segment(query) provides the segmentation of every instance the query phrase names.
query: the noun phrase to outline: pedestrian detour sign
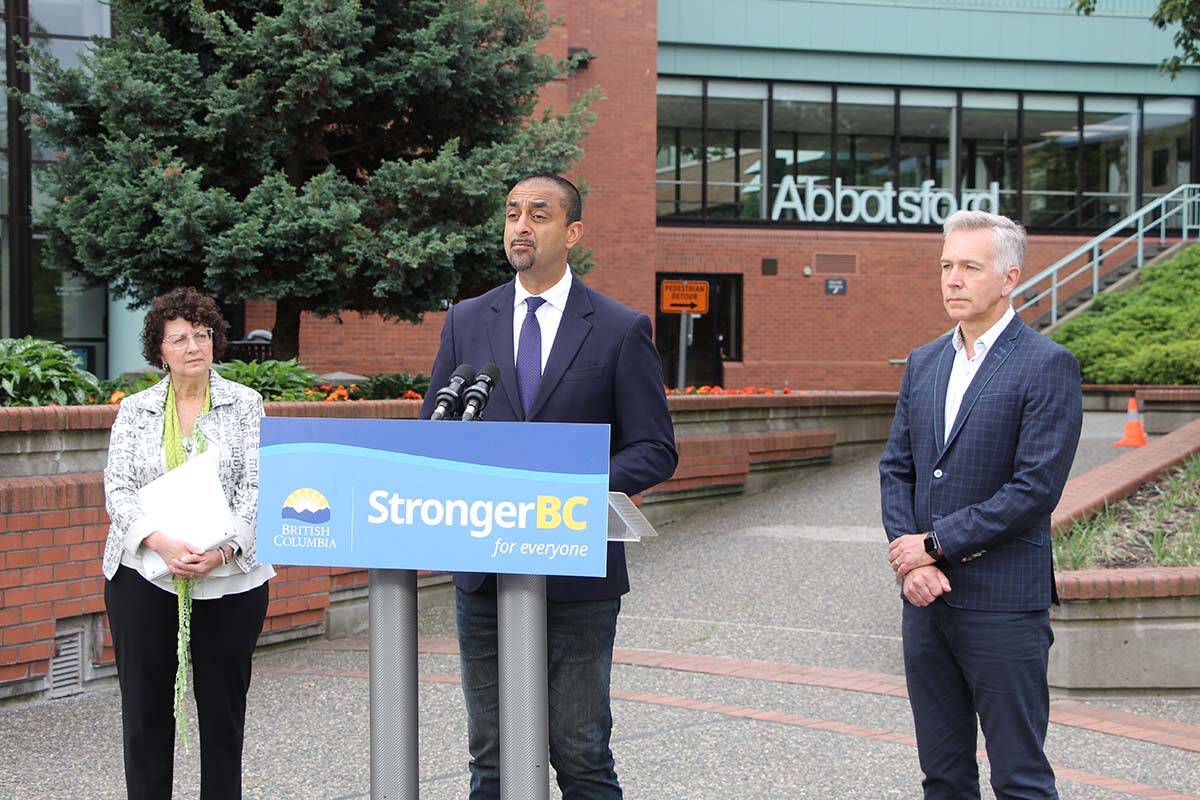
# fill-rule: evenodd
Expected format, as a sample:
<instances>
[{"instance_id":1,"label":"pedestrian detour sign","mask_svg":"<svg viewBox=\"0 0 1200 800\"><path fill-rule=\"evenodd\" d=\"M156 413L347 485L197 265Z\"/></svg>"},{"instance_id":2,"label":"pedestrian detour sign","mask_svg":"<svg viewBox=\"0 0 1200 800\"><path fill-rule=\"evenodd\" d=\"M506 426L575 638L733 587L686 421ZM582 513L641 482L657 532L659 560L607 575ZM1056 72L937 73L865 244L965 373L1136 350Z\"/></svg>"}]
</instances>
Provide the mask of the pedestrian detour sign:
<instances>
[{"instance_id":1,"label":"pedestrian detour sign","mask_svg":"<svg viewBox=\"0 0 1200 800\"><path fill-rule=\"evenodd\" d=\"M660 286L660 310L664 313L679 313L706 314L709 309L709 285L708 281L684 280L663 280Z\"/></svg>"}]
</instances>

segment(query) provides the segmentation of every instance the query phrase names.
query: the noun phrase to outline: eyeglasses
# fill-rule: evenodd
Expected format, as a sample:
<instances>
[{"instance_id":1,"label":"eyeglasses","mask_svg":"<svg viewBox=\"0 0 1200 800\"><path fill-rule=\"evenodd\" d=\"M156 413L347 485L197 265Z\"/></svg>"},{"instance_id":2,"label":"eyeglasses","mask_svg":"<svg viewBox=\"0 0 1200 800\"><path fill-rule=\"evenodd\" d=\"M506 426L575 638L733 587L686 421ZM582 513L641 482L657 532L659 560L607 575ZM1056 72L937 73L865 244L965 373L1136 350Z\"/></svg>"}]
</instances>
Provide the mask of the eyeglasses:
<instances>
[{"instance_id":1,"label":"eyeglasses","mask_svg":"<svg viewBox=\"0 0 1200 800\"><path fill-rule=\"evenodd\" d=\"M193 340L197 347L203 347L212 343L213 328L206 328L194 331L192 334L178 334L168 337L164 340L164 344L172 350L178 351L186 348L189 339Z\"/></svg>"}]
</instances>

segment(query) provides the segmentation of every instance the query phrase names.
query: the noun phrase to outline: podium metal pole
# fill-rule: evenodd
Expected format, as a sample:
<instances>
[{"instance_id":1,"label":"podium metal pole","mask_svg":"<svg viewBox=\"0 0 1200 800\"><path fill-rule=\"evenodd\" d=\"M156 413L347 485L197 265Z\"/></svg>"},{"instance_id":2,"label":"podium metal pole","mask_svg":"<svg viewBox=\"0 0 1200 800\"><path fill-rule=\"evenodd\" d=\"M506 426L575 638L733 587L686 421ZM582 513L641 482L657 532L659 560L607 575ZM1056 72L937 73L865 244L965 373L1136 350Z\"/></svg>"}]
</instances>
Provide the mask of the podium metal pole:
<instances>
[{"instance_id":1,"label":"podium metal pole","mask_svg":"<svg viewBox=\"0 0 1200 800\"><path fill-rule=\"evenodd\" d=\"M544 576L516 575L497 575L500 764L501 800L549 800L549 788L546 581Z\"/></svg>"},{"instance_id":2,"label":"podium metal pole","mask_svg":"<svg viewBox=\"0 0 1200 800\"><path fill-rule=\"evenodd\" d=\"M370 569L369 575L370 675L370 771L372 800L417 800L419 793L417 659L417 576L415 570Z\"/></svg>"}]
</instances>

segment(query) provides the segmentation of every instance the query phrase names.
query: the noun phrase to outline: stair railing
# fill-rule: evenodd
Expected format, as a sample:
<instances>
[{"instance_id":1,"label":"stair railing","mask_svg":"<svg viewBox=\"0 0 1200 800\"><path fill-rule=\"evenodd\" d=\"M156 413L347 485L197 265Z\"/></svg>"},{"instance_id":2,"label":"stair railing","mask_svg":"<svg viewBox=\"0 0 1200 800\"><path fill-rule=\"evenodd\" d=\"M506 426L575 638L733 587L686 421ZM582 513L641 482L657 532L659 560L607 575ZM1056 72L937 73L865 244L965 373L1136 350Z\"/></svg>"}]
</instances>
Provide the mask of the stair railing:
<instances>
[{"instance_id":1,"label":"stair railing","mask_svg":"<svg viewBox=\"0 0 1200 800\"><path fill-rule=\"evenodd\" d=\"M1091 271L1092 297L1099 295L1103 262L1129 246L1136 254L1136 268L1141 270L1146 260L1147 239L1164 243L1170 238L1179 238L1186 242L1191 237L1200 237L1200 184L1183 184L1167 194L1152 201L1069 253L1017 287L1012 294L1025 300L1014 309L1019 313L1038 304L1049 295L1050 301L1050 321L1053 326L1059 319L1059 289L1085 273ZM1088 259L1080 266L1071 270L1072 263L1083 256ZM1040 291L1034 288L1048 279L1050 285Z\"/></svg>"}]
</instances>

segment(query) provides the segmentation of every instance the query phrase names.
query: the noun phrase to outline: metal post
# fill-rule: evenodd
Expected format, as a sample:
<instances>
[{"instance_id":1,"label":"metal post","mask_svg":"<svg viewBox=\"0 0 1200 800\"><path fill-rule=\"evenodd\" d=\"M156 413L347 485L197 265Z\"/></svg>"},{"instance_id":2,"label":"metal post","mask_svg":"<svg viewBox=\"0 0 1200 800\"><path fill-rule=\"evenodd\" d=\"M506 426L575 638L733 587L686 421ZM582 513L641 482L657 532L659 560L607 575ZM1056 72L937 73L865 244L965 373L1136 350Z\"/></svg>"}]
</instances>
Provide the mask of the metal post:
<instances>
[{"instance_id":1,"label":"metal post","mask_svg":"<svg viewBox=\"0 0 1200 800\"><path fill-rule=\"evenodd\" d=\"M1140 271L1144 264L1144 231L1145 227L1144 218L1139 221L1139 225L1137 235L1138 239L1137 246L1137 267Z\"/></svg>"},{"instance_id":2,"label":"metal post","mask_svg":"<svg viewBox=\"0 0 1200 800\"><path fill-rule=\"evenodd\" d=\"M497 594L499 689L500 772L502 800L549 800L549 785L546 581L544 576L514 575L497 575Z\"/></svg>"},{"instance_id":3,"label":"metal post","mask_svg":"<svg viewBox=\"0 0 1200 800\"><path fill-rule=\"evenodd\" d=\"M686 366L688 343L688 331L690 318L687 313L680 313L679 345L679 349L677 369L677 389L681 390L685 388L686 384Z\"/></svg>"},{"instance_id":4,"label":"metal post","mask_svg":"<svg viewBox=\"0 0 1200 800\"><path fill-rule=\"evenodd\" d=\"M370 772L372 800L417 800L419 793L417 660L417 578L415 570L370 569L369 575L370 675L369 679L370 733Z\"/></svg>"},{"instance_id":5,"label":"metal post","mask_svg":"<svg viewBox=\"0 0 1200 800\"><path fill-rule=\"evenodd\" d=\"M1057 323L1058 319L1058 280L1057 271L1051 275L1052 286L1051 287L1051 298L1052 302L1051 313L1051 324Z\"/></svg>"},{"instance_id":6,"label":"metal post","mask_svg":"<svg viewBox=\"0 0 1200 800\"><path fill-rule=\"evenodd\" d=\"M1099 243L1093 246L1092 257L1092 281L1093 297L1098 296L1100 282L1099 273L1101 256Z\"/></svg>"}]
</instances>

